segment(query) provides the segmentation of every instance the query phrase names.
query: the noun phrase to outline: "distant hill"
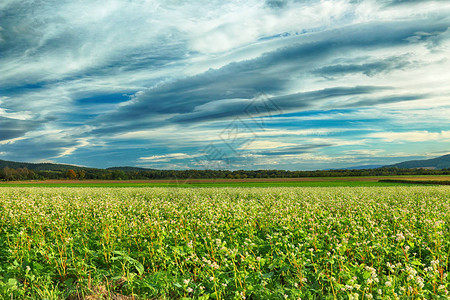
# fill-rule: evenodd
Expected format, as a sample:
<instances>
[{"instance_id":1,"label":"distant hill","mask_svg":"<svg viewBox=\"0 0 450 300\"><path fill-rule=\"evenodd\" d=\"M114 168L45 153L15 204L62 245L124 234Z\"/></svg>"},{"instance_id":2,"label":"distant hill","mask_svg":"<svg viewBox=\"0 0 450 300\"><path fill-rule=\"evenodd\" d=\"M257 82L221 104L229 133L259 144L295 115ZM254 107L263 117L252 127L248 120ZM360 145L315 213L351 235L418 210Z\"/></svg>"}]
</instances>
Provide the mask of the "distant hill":
<instances>
[{"instance_id":1,"label":"distant hill","mask_svg":"<svg viewBox=\"0 0 450 300\"><path fill-rule=\"evenodd\" d=\"M436 158L424 160L415 160L407 161L387 166L385 167L392 167L408 169L418 168L429 169L446 169L450 168L450 154L446 154L448 155L441 156Z\"/></svg>"},{"instance_id":2,"label":"distant hill","mask_svg":"<svg viewBox=\"0 0 450 300\"><path fill-rule=\"evenodd\" d=\"M70 169L75 170L111 170L109 171L119 170L127 172L152 171L156 169L143 168L126 166L124 167L112 167L104 169L95 168L78 166L65 164L43 163L33 163L19 162L0 160L0 169L7 167L12 168L10 169L26 168L30 170L39 171L66 171Z\"/></svg>"},{"instance_id":3,"label":"distant hill","mask_svg":"<svg viewBox=\"0 0 450 300\"><path fill-rule=\"evenodd\" d=\"M133 167L129 166L117 167L112 167L104 169L98 168L87 167L72 165L65 164L43 163L33 163L19 162L0 160L0 169L7 167L12 168L10 169L26 168L30 170L39 171L66 171L70 169L75 170L108 170L110 171L119 170L127 172L153 171L156 169Z\"/></svg>"},{"instance_id":4,"label":"distant hill","mask_svg":"<svg viewBox=\"0 0 450 300\"><path fill-rule=\"evenodd\" d=\"M7 167L12 168L10 169L26 168L30 170L41 171L66 171L70 169L76 170L80 170L93 169L95 168L90 168L78 166L62 164L44 163L34 163L16 162L10 161L0 160L0 169Z\"/></svg>"}]
</instances>

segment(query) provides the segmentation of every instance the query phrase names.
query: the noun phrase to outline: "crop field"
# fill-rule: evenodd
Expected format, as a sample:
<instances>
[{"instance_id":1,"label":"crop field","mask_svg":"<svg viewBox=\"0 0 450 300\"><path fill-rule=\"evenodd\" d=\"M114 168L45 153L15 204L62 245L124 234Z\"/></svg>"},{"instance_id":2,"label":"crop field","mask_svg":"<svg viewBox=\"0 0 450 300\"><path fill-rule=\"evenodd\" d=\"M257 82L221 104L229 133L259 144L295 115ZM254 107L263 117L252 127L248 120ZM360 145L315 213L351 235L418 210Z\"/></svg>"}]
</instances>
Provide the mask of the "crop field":
<instances>
[{"instance_id":1,"label":"crop field","mask_svg":"<svg viewBox=\"0 0 450 300\"><path fill-rule=\"evenodd\" d=\"M128 188L0 187L0 299L449 299L450 211L450 186L371 186L365 187L286 187Z\"/></svg>"},{"instance_id":2,"label":"crop field","mask_svg":"<svg viewBox=\"0 0 450 300\"><path fill-rule=\"evenodd\" d=\"M312 177L290 178L257 178L235 179L196 179L192 178L186 179L144 180L51 180L29 181L0 181L0 188L3 187L275 187L333 187L338 186L342 187L379 186L396 186L426 183L430 182L436 185L450 182L450 175L404 175L402 176L354 176L332 177Z\"/></svg>"},{"instance_id":3,"label":"crop field","mask_svg":"<svg viewBox=\"0 0 450 300\"><path fill-rule=\"evenodd\" d=\"M159 187L170 188L202 188L209 187L213 188L224 187L264 187L268 188L277 187L338 187L391 186L399 186L412 185L409 183L404 181L400 182L356 181L327 181L285 181L263 182L192 182L186 182L182 181L178 182L174 181L164 182L129 182L125 181L107 182L84 181L62 182L53 182L49 183L43 182L38 182L16 183L15 182L1 183L0 188L5 187L44 187L97 188L125 188L123 187L132 188L130 187L137 188ZM413 184L421 184L417 182Z\"/></svg>"}]
</instances>

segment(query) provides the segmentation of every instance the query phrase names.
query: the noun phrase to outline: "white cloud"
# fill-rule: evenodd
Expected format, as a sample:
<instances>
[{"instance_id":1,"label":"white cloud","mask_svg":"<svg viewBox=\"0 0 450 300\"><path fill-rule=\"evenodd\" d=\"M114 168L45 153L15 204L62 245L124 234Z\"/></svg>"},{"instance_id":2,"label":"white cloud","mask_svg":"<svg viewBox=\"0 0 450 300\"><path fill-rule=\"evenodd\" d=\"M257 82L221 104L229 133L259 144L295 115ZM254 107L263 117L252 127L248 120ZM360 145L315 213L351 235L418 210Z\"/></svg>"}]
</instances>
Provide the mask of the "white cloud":
<instances>
[{"instance_id":1,"label":"white cloud","mask_svg":"<svg viewBox=\"0 0 450 300\"><path fill-rule=\"evenodd\" d=\"M180 160L184 159L195 158L203 155L204 154L199 154L191 155L184 153L170 153L172 154L159 155L155 155L147 157L140 157L139 160L147 162L168 162L172 160Z\"/></svg>"},{"instance_id":2,"label":"white cloud","mask_svg":"<svg viewBox=\"0 0 450 300\"><path fill-rule=\"evenodd\" d=\"M350 150L343 152L347 154L354 155L375 156L380 154L381 153L385 152L385 150L381 149L357 149L353 150Z\"/></svg>"},{"instance_id":3,"label":"white cloud","mask_svg":"<svg viewBox=\"0 0 450 300\"><path fill-rule=\"evenodd\" d=\"M262 1L247 1L242 3L236 2L226 2L222 5L213 9L203 18L187 27L192 34L191 48L202 53L220 53L255 43L258 39L286 33L295 35L305 29L318 28L323 29L341 23L350 23L348 11L352 11L353 6L346 1L322 1L303 3L290 3L289 8L280 11L267 8Z\"/></svg>"},{"instance_id":4,"label":"white cloud","mask_svg":"<svg viewBox=\"0 0 450 300\"><path fill-rule=\"evenodd\" d=\"M23 137L18 137L20 138L16 138L5 140L0 141L0 145L12 144L16 142L17 141L23 140L27 138Z\"/></svg>"},{"instance_id":5,"label":"white cloud","mask_svg":"<svg viewBox=\"0 0 450 300\"><path fill-rule=\"evenodd\" d=\"M372 133L367 135L367 137L374 138L378 138L383 140L387 142L396 142L400 141L401 142L405 141L410 142L439 141L450 141L450 131L433 132L425 131L410 131L408 132L386 132Z\"/></svg>"},{"instance_id":6,"label":"white cloud","mask_svg":"<svg viewBox=\"0 0 450 300\"><path fill-rule=\"evenodd\" d=\"M293 143L278 142L261 140L257 140L257 141L250 142L249 144L242 147L239 149L254 150L273 149L281 147L292 146L298 145Z\"/></svg>"},{"instance_id":7,"label":"white cloud","mask_svg":"<svg viewBox=\"0 0 450 300\"><path fill-rule=\"evenodd\" d=\"M77 140L78 144L74 146L68 147L64 147L62 148L63 152L55 157L53 158L59 158L73 154L77 149L85 147L89 145L91 145L90 144L87 138L81 138Z\"/></svg>"},{"instance_id":8,"label":"white cloud","mask_svg":"<svg viewBox=\"0 0 450 300\"><path fill-rule=\"evenodd\" d=\"M1 108L0 109L0 117L3 117L11 119L23 120L27 120L31 119L32 116L30 112L26 111L16 112L9 112L8 110Z\"/></svg>"}]
</instances>

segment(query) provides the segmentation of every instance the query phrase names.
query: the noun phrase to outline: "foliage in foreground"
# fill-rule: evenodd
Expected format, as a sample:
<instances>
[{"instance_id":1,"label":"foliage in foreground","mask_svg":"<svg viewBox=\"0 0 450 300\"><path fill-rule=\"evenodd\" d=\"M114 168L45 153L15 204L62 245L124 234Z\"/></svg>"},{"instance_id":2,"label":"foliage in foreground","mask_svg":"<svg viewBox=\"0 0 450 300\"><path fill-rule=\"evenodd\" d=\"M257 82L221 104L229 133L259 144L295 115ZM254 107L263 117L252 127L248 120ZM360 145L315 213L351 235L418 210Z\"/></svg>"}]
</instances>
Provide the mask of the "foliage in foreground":
<instances>
[{"instance_id":1,"label":"foliage in foreground","mask_svg":"<svg viewBox=\"0 0 450 300\"><path fill-rule=\"evenodd\" d=\"M0 190L0 298L11 299L101 299L92 296L102 290L101 296L135 295L137 299L175 299L179 298L218 299L400 299L406 298L447 299L450 282L448 277L450 244L450 187L363 187L359 188L210 188L201 189L123 188L110 189L100 188L4 188Z\"/></svg>"}]
</instances>

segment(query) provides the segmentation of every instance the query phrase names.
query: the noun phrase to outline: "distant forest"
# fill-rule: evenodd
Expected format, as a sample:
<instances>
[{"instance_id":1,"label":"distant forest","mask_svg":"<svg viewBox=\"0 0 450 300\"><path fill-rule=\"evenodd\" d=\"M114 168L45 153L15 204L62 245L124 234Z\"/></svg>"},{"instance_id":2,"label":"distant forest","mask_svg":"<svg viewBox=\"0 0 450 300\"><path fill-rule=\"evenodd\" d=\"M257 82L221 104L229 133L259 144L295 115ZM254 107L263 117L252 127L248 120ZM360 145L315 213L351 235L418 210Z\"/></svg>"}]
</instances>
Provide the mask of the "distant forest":
<instances>
[{"instance_id":1,"label":"distant forest","mask_svg":"<svg viewBox=\"0 0 450 300\"><path fill-rule=\"evenodd\" d=\"M268 178L288 178L311 177L329 177L352 176L379 176L402 175L450 175L450 169L436 170L420 169L380 168L373 169L343 170L292 171L280 170L238 170L234 171L222 170L142 170L130 168L94 169L77 167L72 169L50 170L31 170L27 168L13 168L5 167L0 170L0 181L34 180L57 179L88 180L88 179L107 180L140 180L163 179L225 179Z\"/></svg>"}]
</instances>

